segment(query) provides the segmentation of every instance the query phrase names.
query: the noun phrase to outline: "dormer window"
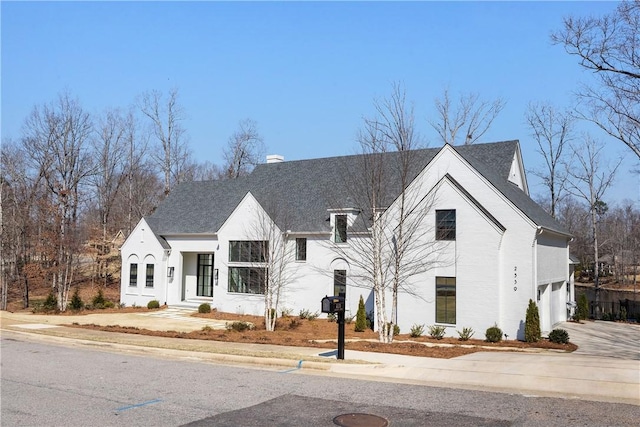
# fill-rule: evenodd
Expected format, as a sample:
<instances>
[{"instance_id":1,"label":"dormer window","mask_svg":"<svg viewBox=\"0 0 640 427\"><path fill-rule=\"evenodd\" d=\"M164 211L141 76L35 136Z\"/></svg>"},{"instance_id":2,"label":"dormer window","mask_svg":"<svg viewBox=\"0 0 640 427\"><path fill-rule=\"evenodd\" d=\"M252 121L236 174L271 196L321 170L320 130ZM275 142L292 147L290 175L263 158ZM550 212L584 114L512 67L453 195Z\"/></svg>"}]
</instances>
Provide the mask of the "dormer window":
<instances>
[{"instance_id":1,"label":"dormer window","mask_svg":"<svg viewBox=\"0 0 640 427\"><path fill-rule=\"evenodd\" d=\"M334 236L334 243L347 243L347 215L335 215Z\"/></svg>"}]
</instances>

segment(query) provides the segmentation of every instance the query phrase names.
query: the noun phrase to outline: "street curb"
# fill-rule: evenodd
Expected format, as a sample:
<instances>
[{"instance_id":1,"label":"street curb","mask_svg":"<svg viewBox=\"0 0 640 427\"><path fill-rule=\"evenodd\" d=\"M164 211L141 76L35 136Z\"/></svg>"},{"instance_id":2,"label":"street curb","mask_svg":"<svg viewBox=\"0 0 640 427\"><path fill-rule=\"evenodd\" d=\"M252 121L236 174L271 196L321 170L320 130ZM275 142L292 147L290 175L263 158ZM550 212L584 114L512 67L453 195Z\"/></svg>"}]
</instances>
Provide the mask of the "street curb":
<instances>
[{"instance_id":1,"label":"street curb","mask_svg":"<svg viewBox=\"0 0 640 427\"><path fill-rule=\"evenodd\" d=\"M126 352L130 354L142 354L147 355L151 353L159 356L206 362L218 362L227 364L281 368L288 368L292 370L298 370L302 369L309 370L328 371L332 369L332 365L340 363L333 360L322 362L307 360L303 357L290 359L256 354L247 355L231 354L213 351L201 351L189 349L180 349L140 344L121 343L100 339L92 340L70 337L55 333L48 333L53 329L39 330L20 330L13 328L1 327L2 331L18 335L33 337L40 341L55 342L73 346L78 346L103 350L111 348L115 351Z\"/></svg>"}]
</instances>

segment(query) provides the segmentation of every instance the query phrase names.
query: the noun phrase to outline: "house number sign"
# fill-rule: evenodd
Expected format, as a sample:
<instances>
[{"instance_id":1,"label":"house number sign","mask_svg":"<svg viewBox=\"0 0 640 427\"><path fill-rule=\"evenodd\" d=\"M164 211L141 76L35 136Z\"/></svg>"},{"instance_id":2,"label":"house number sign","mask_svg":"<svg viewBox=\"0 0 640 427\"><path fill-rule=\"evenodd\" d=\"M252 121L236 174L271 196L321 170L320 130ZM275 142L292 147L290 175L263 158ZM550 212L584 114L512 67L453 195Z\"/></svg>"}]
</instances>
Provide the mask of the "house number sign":
<instances>
[{"instance_id":1,"label":"house number sign","mask_svg":"<svg viewBox=\"0 0 640 427\"><path fill-rule=\"evenodd\" d=\"M517 291L517 266L514 266L514 291Z\"/></svg>"}]
</instances>

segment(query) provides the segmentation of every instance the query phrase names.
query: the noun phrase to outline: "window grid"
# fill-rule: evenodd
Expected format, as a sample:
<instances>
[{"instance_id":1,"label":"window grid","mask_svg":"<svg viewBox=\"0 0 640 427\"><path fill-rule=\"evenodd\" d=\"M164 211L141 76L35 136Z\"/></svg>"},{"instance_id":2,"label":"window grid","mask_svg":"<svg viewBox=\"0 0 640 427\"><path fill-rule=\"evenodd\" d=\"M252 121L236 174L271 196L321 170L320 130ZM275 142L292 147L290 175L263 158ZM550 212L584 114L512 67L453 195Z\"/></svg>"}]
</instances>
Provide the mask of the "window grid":
<instances>
[{"instance_id":1,"label":"window grid","mask_svg":"<svg viewBox=\"0 0 640 427\"><path fill-rule=\"evenodd\" d=\"M229 262L243 262L247 263L252 262L263 263L268 261L268 254L269 246L268 241L229 241Z\"/></svg>"},{"instance_id":2,"label":"window grid","mask_svg":"<svg viewBox=\"0 0 640 427\"><path fill-rule=\"evenodd\" d=\"M436 323L452 324L456 323L456 277L436 277Z\"/></svg>"},{"instance_id":3,"label":"window grid","mask_svg":"<svg viewBox=\"0 0 640 427\"><path fill-rule=\"evenodd\" d=\"M147 264L146 267L146 287L153 287L154 285L154 264Z\"/></svg>"},{"instance_id":4,"label":"window grid","mask_svg":"<svg viewBox=\"0 0 640 427\"><path fill-rule=\"evenodd\" d=\"M456 240L456 210L436 210L436 240Z\"/></svg>"},{"instance_id":5,"label":"window grid","mask_svg":"<svg viewBox=\"0 0 640 427\"><path fill-rule=\"evenodd\" d=\"M198 254L198 259L197 292L197 296L212 297L213 289L213 254Z\"/></svg>"},{"instance_id":6,"label":"window grid","mask_svg":"<svg viewBox=\"0 0 640 427\"><path fill-rule=\"evenodd\" d=\"M334 270L334 295L346 294L346 284L347 274L346 270Z\"/></svg>"},{"instance_id":7,"label":"window grid","mask_svg":"<svg viewBox=\"0 0 640 427\"><path fill-rule=\"evenodd\" d=\"M137 285L138 265L137 263L131 263L130 265L129 286L134 287L138 286Z\"/></svg>"},{"instance_id":8,"label":"window grid","mask_svg":"<svg viewBox=\"0 0 640 427\"><path fill-rule=\"evenodd\" d=\"M264 294L268 277L267 272L268 272L267 268L253 267L229 267L229 278L228 291L235 293Z\"/></svg>"}]
</instances>

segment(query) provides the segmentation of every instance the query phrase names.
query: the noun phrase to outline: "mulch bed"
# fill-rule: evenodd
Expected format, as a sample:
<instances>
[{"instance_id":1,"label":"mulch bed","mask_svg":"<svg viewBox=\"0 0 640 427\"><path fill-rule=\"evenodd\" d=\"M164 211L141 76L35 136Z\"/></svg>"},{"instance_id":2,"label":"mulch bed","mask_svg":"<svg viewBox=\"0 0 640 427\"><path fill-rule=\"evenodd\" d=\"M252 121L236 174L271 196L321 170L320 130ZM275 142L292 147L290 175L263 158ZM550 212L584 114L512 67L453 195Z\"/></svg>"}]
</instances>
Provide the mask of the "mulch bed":
<instances>
[{"instance_id":1,"label":"mulch bed","mask_svg":"<svg viewBox=\"0 0 640 427\"><path fill-rule=\"evenodd\" d=\"M255 325L257 329L244 331L202 330L190 332L154 331L130 327L89 325L72 325L78 327L113 332L129 333L165 337L220 341L325 348L336 348L337 332L337 324L324 319L308 320L299 318L295 316L279 319L275 331L266 331L264 327L264 319L259 316L241 315L214 311L208 314L193 314L197 317L233 321L249 322ZM498 343L491 343L477 339L462 341L455 338L445 338L437 340L427 336L411 337L407 334L397 335L393 344L378 343L378 334L371 330L360 332L354 332L354 324L346 324L345 329L345 349L373 352L380 352L424 357L451 358L481 351L502 351L510 349L514 350L538 348L569 352L575 351L578 347L573 344L557 344L544 339L536 343L529 343L513 340L505 340Z\"/></svg>"}]
</instances>

